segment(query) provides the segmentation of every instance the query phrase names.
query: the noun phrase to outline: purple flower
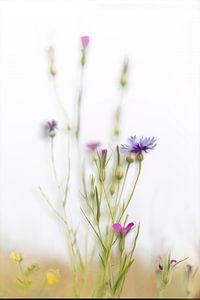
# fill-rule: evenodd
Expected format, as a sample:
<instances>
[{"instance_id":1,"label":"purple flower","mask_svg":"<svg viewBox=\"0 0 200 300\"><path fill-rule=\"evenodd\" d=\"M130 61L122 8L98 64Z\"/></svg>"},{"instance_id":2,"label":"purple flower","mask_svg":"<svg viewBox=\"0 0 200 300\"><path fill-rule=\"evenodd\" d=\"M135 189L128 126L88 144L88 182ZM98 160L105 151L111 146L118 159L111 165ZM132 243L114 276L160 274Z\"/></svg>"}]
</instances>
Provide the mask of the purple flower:
<instances>
[{"instance_id":1,"label":"purple flower","mask_svg":"<svg viewBox=\"0 0 200 300\"><path fill-rule=\"evenodd\" d=\"M121 145L121 150L124 152L133 153L131 152L139 154L143 152L148 152L148 150L150 150L154 149L157 144L156 143L155 144L156 140L153 136L153 138L146 138L140 137L142 138L137 138L135 134L134 138L132 135L128 140L128 145Z\"/></svg>"},{"instance_id":2,"label":"purple flower","mask_svg":"<svg viewBox=\"0 0 200 300\"><path fill-rule=\"evenodd\" d=\"M58 123L54 120L47 122L46 126L45 127L48 133L49 137L53 137L52 138L56 135L56 131L58 128Z\"/></svg>"},{"instance_id":3,"label":"purple flower","mask_svg":"<svg viewBox=\"0 0 200 300\"><path fill-rule=\"evenodd\" d=\"M173 258L170 262L170 263L173 267L175 265L177 261L174 259Z\"/></svg>"},{"instance_id":4,"label":"purple flower","mask_svg":"<svg viewBox=\"0 0 200 300\"><path fill-rule=\"evenodd\" d=\"M89 151L90 150L92 152L94 152L100 145L100 143L98 142L94 142L90 143L87 143L86 145Z\"/></svg>"},{"instance_id":5,"label":"purple flower","mask_svg":"<svg viewBox=\"0 0 200 300\"><path fill-rule=\"evenodd\" d=\"M188 275L191 275L193 271L193 266L189 264L186 265Z\"/></svg>"},{"instance_id":6,"label":"purple flower","mask_svg":"<svg viewBox=\"0 0 200 300\"><path fill-rule=\"evenodd\" d=\"M130 222L132 223L130 223L125 227L124 228L121 224L117 223L113 224L112 226L115 232L120 233L121 236L124 236L133 228L134 224L135 223Z\"/></svg>"},{"instance_id":7,"label":"purple flower","mask_svg":"<svg viewBox=\"0 0 200 300\"><path fill-rule=\"evenodd\" d=\"M107 149L102 149L101 151L101 155L102 161L104 158L107 153Z\"/></svg>"},{"instance_id":8,"label":"purple flower","mask_svg":"<svg viewBox=\"0 0 200 300\"><path fill-rule=\"evenodd\" d=\"M85 48L86 50L87 45L88 47L89 41L90 41L89 36L82 36L81 39L82 45L84 50Z\"/></svg>"},{"instance_id":9,"label":"purple flower","mask_svg":"<svg viewBox=\"0 0 200 300\"><path fill-rule=\"evenodd\" d=\"M55 120L51 120L53 121L47 123L47 129L50 133L50 131L54 131L54 130L58 129L58 124Z\"/></svg>"},{"instance_id":10,"label":"purple flower","mask_svg":"<svg viewBox=\"0 0 200 300\"><path fill-rule=\"evenodd\" d=\"M162 271L163 269L163 265L162 265L159 263L158 267L159 271Z\"/></svg>"}]
</instances>

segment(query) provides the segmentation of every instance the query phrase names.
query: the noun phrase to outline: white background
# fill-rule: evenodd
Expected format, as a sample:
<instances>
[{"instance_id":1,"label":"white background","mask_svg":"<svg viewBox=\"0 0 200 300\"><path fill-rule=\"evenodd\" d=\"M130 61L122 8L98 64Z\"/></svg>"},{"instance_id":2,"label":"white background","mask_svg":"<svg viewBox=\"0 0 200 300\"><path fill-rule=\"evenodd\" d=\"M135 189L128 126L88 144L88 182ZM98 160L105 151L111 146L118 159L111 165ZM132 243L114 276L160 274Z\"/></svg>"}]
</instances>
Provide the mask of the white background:
<instances>
[{"instance_id":1,"label":"white background","mask_svg":"<svg viewBox=\"0 0 200 300\"><path fill-rule=\"evenodd\" d=\"M199 171L199 143L200 139L199 120L200 74L200 1L116 1L9 1L0 1L0 74L1 78L0 119L0 226L1 247L9 251L13 249L43 254L48 252L49 258L65 256L65 245L60 228L53 218L37 191L37 186L41 185L51 192L51 178L49 172L48 142L41 136L41 127L44 121L55 118L63 124L64 119L56 101L51 81L47 74L48 64L46 51L50 45L55 45L59 94L69 114L74 115L79 78L80 36L89 34L90 40L84 86L82 146L87 141L100 140L105 146L108 141L112 127L113 113L119 99L118 81L124 57L128 56L130 61L129 86L124 99L124 127L121 142L125 142L129 135L155 136L159 142L157 148L146 156L141 177L132 209L134 220L142 223L139 249L146 251L148 249L151 257L162 248L172 250L173 254L181 257L188 254L197 259L200 236ZM77 206L76 199L71 199L70 203L72 211ZM56 163L62 165L62 160L58 158ZM58 149L58 155L63 152Z\"/></svg>"}]
</instances>

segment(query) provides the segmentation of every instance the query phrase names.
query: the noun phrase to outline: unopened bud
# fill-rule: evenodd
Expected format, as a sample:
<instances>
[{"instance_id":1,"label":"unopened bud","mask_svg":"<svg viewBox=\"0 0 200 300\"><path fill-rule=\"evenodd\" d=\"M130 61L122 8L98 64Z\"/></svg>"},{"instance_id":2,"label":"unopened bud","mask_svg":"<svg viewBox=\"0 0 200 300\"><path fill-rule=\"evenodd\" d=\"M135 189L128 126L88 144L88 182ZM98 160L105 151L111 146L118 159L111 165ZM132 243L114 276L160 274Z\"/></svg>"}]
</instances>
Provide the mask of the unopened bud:
<instances>
[{"instance_id":1,"label":"unopened bud","mask_svg":"<svg viewBox=\"0 0 200 300\"><path fill-rule=\"evenodd\" d=\"M144 158L143 154L142 153L138 153L137 155L137 159L138 161L142 161Z\"/></svg>"},{"instance_id":2,"label":"unopened bud","mask_svg":"<svg viewBox=\"0 0 200 300\"><path fill-rule=\"evenodd\" d=\"M123 168L121 166L117 166L115 173L116 178L119 180L121 180L122 179L124 174L123 173Z\"/></svg>"},{"instance_id":3,"label":"unopened bud","mask_svg":"<svg viewBox=\"0 0 200 300\"><path fill-rule=\"evenodd\" d=\"M120 81L121 86L124 87L126 86L128 81L127 76L127 74L126 73L122 73Z\"/></svg>"},{"instance_id":4,"label":"unopened bud","mask_svg":"<svg viewBox=\"0 0 200 300\"><path fill-rule=\"evenodd\" d=\"M90 196L93 200L95 196L95 189L93 188L91 188L90 192Z\"/></svg>"},{"instance_id":5,"label":"unopened bud","mask_svg":"<svg viewBox=\"0 0 200 300\"><path fill-rule=\"evenodd\" d=\"M71 123L68 123L67 125L67 129L69 132L72 128L72 127Z\"/></svg>"},{"instance_id":6,"label":"unopened bud","mask_svg":"<svg viewBox=\"0 0 200 300\"><path fill-rule=\"evenodd\" d=\"M134 156L131 152L126 158L126 161L130 164L134 162Z\"/></svg>"},{"instance_id":7,"label":"unopened bud","mask_svg":"<svg viewBox=\"0 0 200 300\"><path fill-rule=\"evenodd\" d=\"M49 133L49 137L54 138L56 134L55 130L50 130Z\"/></svg>"},{"instance_id":8,"label":"unopened bud","mask_svg":"<svg viewBox=\"0 0 200 300\"><path fill-rule=\"evenodd\" d=\"M111 195L113 195L114 194L116 190L116 186L115 182L113 182L110 187L110 191L109 189Z\"/></svg>"},{"instance_id":9,"label":"unopened bud","mask_svg":"<svg viewBox=\"0 0 200 300\"><path fill-rule=\"evenodd\" d=\"M54 65L52 65L50 66L50 70L49 70L51 75L54 77L55 77L57 72L56 73L56 69Z\"/></svg>"},{"instance_id":10,"label":"unopened bud","mask_svg":"<svg viewBox=\"0 0 200 300\"><path fill-rule=\"evenodd\" d=\"M118 126L116 126L114 130L114 134L117 135L121 134L120 133L120 127Z\"/></svg>"}]
</instances>

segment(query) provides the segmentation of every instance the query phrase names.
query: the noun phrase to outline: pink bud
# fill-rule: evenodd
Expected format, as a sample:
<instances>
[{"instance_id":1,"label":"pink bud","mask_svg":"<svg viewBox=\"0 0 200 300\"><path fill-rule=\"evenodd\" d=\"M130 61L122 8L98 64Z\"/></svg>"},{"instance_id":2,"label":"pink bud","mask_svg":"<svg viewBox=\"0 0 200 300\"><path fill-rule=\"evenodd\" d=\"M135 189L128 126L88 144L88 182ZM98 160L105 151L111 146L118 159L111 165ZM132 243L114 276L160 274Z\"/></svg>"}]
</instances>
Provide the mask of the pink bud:
<instances>
[{"instance_id":1,"label":"pink bud","mask_svg":"<svg viewBox=\"0 0 200 300\"><path fill-rule=\"evenodd\" d=\"M89 36L82 36L81 39L82 45L84 49L88 46L89 42L90 41Z\"/></svg>"}]
</instances>

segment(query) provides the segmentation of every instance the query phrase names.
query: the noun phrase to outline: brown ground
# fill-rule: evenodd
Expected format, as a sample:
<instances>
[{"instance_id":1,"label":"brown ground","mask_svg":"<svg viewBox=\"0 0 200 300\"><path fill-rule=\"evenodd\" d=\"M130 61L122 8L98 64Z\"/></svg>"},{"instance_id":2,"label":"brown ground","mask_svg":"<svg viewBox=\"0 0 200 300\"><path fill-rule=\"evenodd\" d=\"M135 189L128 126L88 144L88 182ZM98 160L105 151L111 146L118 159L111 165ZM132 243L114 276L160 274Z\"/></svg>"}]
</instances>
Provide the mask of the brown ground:
<instances>
[{"instance_id":1,"label":"brown ground","mask_svg":"<svg viewBox=\"0 0 200 300\"><path fill-rule=\"evenodd\" d=\"M67 266L63 265L57 261L46 261L38 259L31 259L27 256L24 263L25 267L29 263L37 262L40 265L41 269L38 275L34 276L34 280L32 288L27 292L19 289L16 285L16 276L20 274L17 266L10 262L8 253L7 255L1 255L0 261L1 265L0 272L0 297L66 297L72 297L71 290L72 292L72 286L70 286L70 274L67 270ZM126 280L122 297L133 298L138 298L142 297L149 298L153 297L154 298L159 297L157 288L156 287L156 276L154 271L147 268L139 262L136 261ZM173 274L173 279L166 293L166 297L186 297L184 290L184 283L182 270L180 266ZM53 286L47 287L41 294L39 291L45 279L45 272L49 269L59 269L61 276L60 282ZM83 297L91 297L91 292L95 276L95 267L89 274L87 281L81 295ZM200 286L198 283L200 278L199 273L195 281L196 290L193 296L197 296L199 290L199 297L200 295Z\"/></svg>"}]
</instances>

